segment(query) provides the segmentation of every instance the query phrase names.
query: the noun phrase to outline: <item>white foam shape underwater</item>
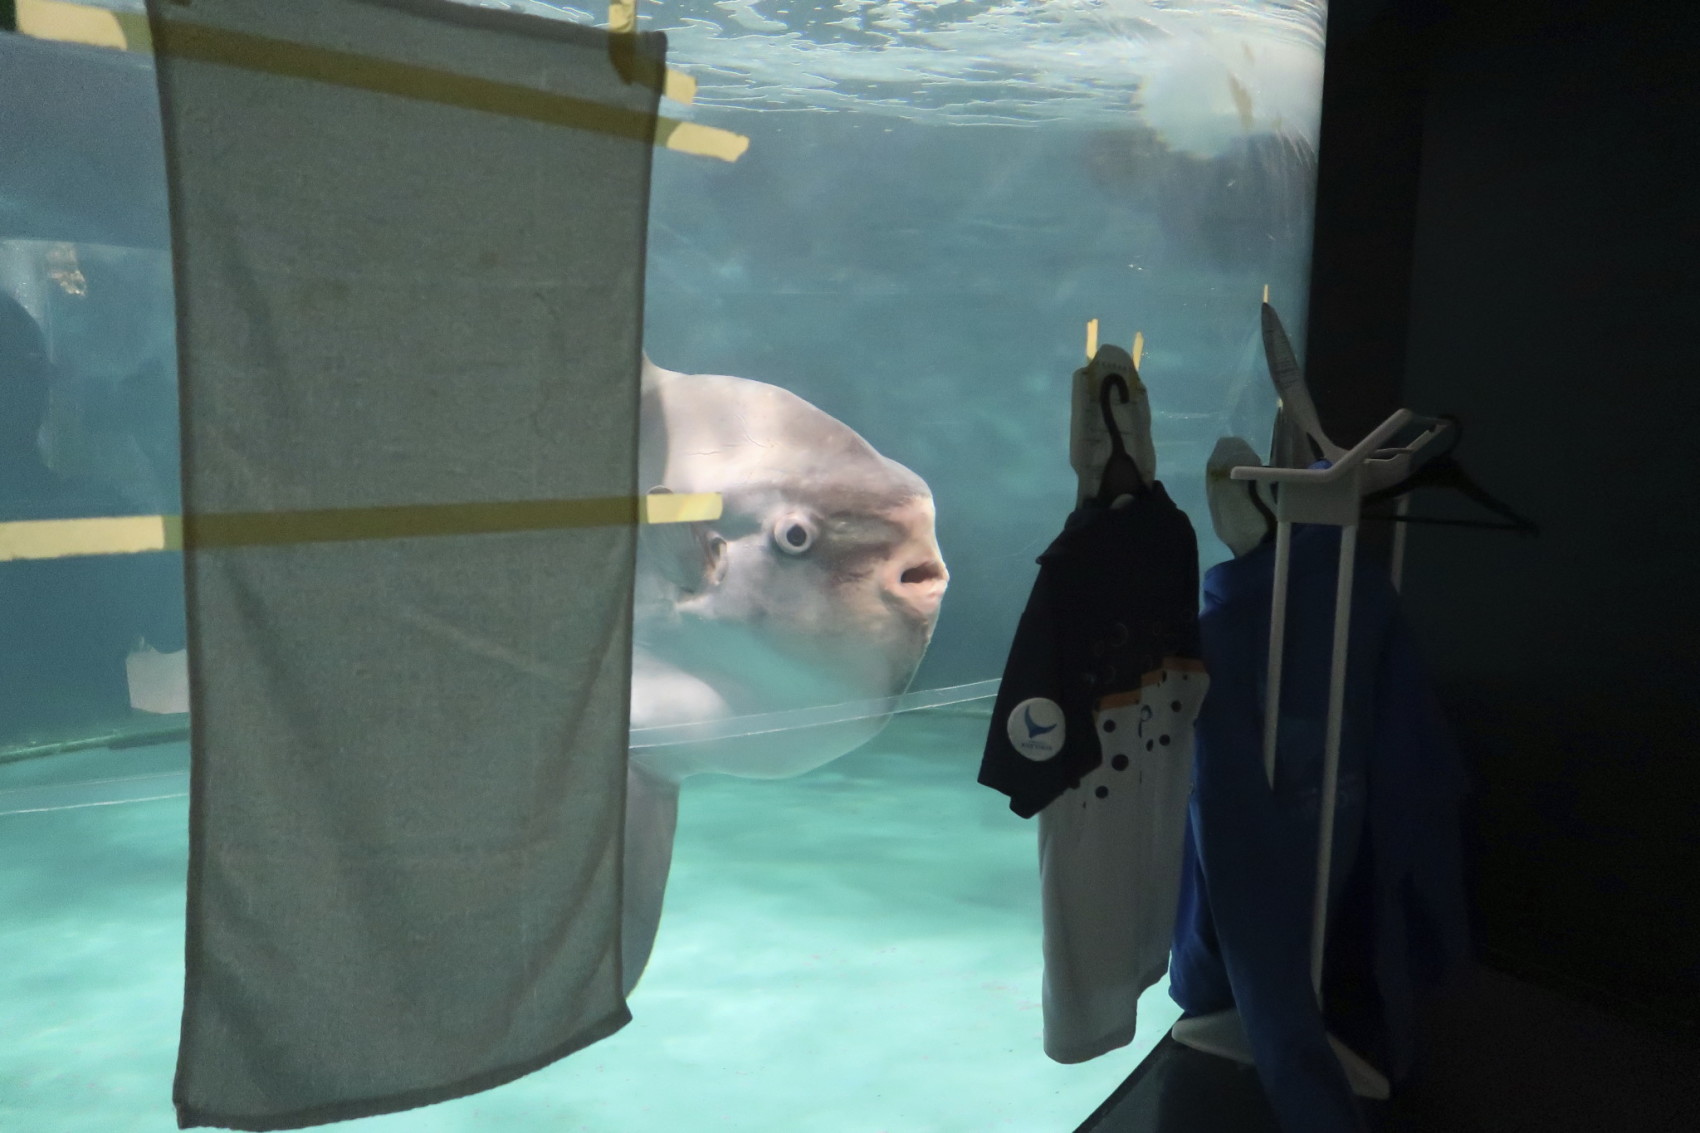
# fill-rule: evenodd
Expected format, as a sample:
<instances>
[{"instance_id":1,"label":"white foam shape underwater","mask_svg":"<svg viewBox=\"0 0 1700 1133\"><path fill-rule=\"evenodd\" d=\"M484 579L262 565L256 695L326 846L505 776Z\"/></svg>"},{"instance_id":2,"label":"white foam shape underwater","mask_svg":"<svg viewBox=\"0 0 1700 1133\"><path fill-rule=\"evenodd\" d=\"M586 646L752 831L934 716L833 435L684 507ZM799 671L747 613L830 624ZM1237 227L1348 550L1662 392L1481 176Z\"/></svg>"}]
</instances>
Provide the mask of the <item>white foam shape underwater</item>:
<instances>
[{"instance_id":1,"label":"white foam shape underwater","mask_svg":"<svg viewBox=\"0 0 1700 1133\"><path fill-rule=\"evenodd\" d=\"M714 0L714 6L727 12L730 18L742 27L756 31L787 31L789 26L782 21L766 18L757 9L757 0Z\"/></svg>"},{"instance_id":2,"label":"white foam shape underwater","mask_svg":"<svg viewBox=\"0 0 1700 1133\"><path fill-rule=\"evenodd\" d=\"M1046 122L1096 128L1143 124L1157 130L1172 147L1201 156L1216 156L1247 136L1272 133L1314 147L1319 119L1325 3L1320 0L1229 2L1225 0L1008 0L996 3L847 0L829 6L791 5L784 0L666 0L643 7L644 25L668 32L671 64L698 74L700 106L757 110L854 110L925 122L1029 125Z\"/></svg>"}]
</instances>

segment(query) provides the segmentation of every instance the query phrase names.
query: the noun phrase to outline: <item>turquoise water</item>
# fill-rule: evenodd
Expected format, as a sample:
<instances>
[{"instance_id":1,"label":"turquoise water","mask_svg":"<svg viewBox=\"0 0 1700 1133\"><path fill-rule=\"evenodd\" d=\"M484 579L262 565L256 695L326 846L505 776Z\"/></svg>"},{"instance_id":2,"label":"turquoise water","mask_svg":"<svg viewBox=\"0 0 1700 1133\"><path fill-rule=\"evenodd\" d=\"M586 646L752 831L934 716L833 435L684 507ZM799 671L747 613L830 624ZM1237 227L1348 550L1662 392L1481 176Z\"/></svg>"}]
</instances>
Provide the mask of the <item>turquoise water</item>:
<instances>
[{"instance_id":1,"label":"turquoise water","mask_svg":"<svg viewBox=\"0 0 1700 1133\"><path fill-rule=\"evenodd\" d=\"M494 1091L420 1110L350 1123L348 1127L457 1133L497 1129L648 1133L665 1130L813 1133L957 1133L1066 1131L1077 1126L1126 1075L1178 1014L1159 985L1145 994L1140 1036L1133 1045L1078 1067L1053 1064L1040 1052L1040 958L1036 832L974 780L986 719L981 711L937 710L901 716L872 744L818 771L794 779L758 782L706 775L687 782L674 873L655 955L630 1004L635 1020L615 1036L553 1066ZM188 751L180 744L117 752L106 750L0 766L0 812L23 805L70 808L0 815L0 995L7 1039L0 1047L0 1128L46 1133L150 1133L176 1128L169 1097L181 1000L186 801L183 797L79 807L75 780L83 799L182 791ZM87 786L117 776L145 776L125 785Z\"/></svg>"},{"instance_id":2,"label":"turquoise water","mask_svg":"<svg viewBox=\"0 0 1700 1133\"><path fill-rule=\"evenodd\" d=\"M748 136L749 152L732 164L658 150L652 191L645 342L657 364L681 371L735 374L786 386L846 423L928 481L938 506L938 537L952 580L919 686L955 685L997 676L1035 566L1075 497L1068 455L1070 374L1084 362L1087 320L1100 319L1100 339L1129 347L1141 333L1158 475L1195 524L1204 567L1229 556L1210 527L1202 473L1216 438L1237 433L1263 448L1275 406L1259 343L1258 309L1266 286L1303 356L1321 73L1322 4L1202 0L792 4L776 0L690 0L642 6L644 24L669 35L669 62L701 83L693 106L664 101L662 112Z\"/></svg>"},{"instance_id":3,"label":"turquoise water","mask_svg":"<svg viewBox=\"0 0 1700 1133\"><path fill-rule=\"evenodd\" d=\"M662 367L770 381L800 394L921 475L936 498L938 538L951 578L932 645L912 686L917 692L996 679L1042 550L1074 500L1067 392L1094 317L1106 342L1142 341L1159 476L1195 523L1204 567L1228 555L1210 531L1202 470L1217 437L1237 433L1261 448L1274 407L1257 336L1264 287L1303 354L1324 6L1314 1L1102 0L791 4L778 0L670 0L640 7L643 26L669 33L669 63L699 82L695 104L663 103L663 113L748 136L750 149L736 164L657 150L649 227L645 347ZM1042 1056L1036 831L974 780L986 724L984 703L901 715L871 744L802 777L772 781L703 776L686 781L663 923L626 1030L558 1064L495 1091L362 1124L397 1129L747 1130L755 1133L1071 1130L1125 1077L1176 1016L1161 984L1147 992L1136 1044L1081 1066L1059 1067ZM175 743L79 750L0 765L0 1129L37 1131L173 1129L169 1096L181 1003L187 749ZM178 510L170 257L150 61L145 55L32 42L0 45L25 82L15 100L38 161L0 170L0 288L39 325L54 375L36 441L45 465L68 486L47 515L155 514ZM0 749L80 743L160 722L125 708L121 672L77 679L37 664L56 709L49 720L0 720ZM102 613L112 640L179 646L181 593L158 572L110 569L101 581L61 579L59 598ZM32 170L85 150L103 159L96 175L34 181ZM530 0L482 3L594 23L604 8ZM79 99L104 109L78 120L60 113ZM136 13L138 0L97 0L94 6Z\"/></svg>"}]
</instances>

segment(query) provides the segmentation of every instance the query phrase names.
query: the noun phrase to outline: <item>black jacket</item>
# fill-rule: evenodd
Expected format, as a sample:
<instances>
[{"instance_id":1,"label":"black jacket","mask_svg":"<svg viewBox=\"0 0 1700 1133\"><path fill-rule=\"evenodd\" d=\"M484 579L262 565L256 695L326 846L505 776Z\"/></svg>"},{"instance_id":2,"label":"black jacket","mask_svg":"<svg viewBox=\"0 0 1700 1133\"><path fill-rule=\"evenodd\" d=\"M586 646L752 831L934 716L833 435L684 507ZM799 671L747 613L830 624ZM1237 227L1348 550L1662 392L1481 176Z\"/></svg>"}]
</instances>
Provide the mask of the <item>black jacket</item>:
<instances>
[{"instance_id":1,"label":"black jacket","mask_svg":"<svg viewBox=\"0 0 1700 1133\"><path fill-rule=\"evenodd\" d=\"M1030 818L1103 761L1092 712L1103 699L1140 690L1143 678L1176 657L1195 664L1200 656L1198 618L1198 567L1196 540L1192 525L1157 481L1119 510L1088 502L1070 515L1062 533L1039 558L1040 572L1018 625L995 705L978 781L1010 796L1014 813Z\"/></svg>"}]
</instances>

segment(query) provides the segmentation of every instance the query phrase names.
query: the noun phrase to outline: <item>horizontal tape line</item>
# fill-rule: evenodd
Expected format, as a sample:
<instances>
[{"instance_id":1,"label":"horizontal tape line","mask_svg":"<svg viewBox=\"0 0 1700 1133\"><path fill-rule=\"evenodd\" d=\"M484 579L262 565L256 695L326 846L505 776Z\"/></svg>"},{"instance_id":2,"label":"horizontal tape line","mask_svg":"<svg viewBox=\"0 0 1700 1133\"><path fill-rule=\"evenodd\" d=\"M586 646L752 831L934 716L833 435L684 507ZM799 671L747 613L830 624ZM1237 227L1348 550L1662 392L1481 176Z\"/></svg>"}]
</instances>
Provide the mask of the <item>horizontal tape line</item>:
<instances>
[{"instance_id":1,"label":"horizontal tape line","mask_svg":"<svg viewBox=\"0 0 1700 1133\"><path fill-rule=\"evenodd\" d=\"M44 785L0 790L0 816L41 813L136 802L158 801L186 797L190 786L186 770L158 774Z\"/></svg>"},{"instance_id":2,"label":"horizontal tape line","mask_svg":"<svg viewBox=\"0 0 1700 1133\"><path fill-rule=\"evenodd\" d=\"M706 740L731 738L813 727L991 699L997 695L999 680L988 680L964 685L905 693L899 696L686 725L669 725L629 731L630 747L637 751ZM133 802L158 801L186 796L190 787L188 772L180 771L146 775L0 790L0 815L36 813Z\"/></svg>"},{"instance_id":3,"label":"horizontal tape line","mask_svg":"<svg viewBox=\"0 0 1700 1133\"><path fill-rule=\"evenodd\" d=\"M0 523L0 561L51 559L82 556L135 553L167 550L170 540L169 527L176 517L140 516L104 518L37 520Z\"/></svg>"},{"instance_id":4,"label":"horizontal tape line","mask_svg":"<svg viewBox=\"0 0 1700 1133\"><path fill-rule=\"evenodd\" d=\"M174 20L161 21L155 43L156 53L207 63L232 66L256 72L313 81L621 137L733 162L749 147L747 137L716 128L519 86L393 61ZM658 75L652 86L665 86L665 78Z\"/></svg>"},{"instance_id":5,"label":"horizontal tape line","mask_svg":"<svg viewBox=\"0 0 1700 1133\"><path fill-rule=\"evenodd\" d=\"M18 0L15 6L16 31L34 38L125 50L137 44L138 32L145 33L146 17L139 13L116 13L101 8L55 0Z\"/></svg>"},{"instance_id":6,"label":"horizontal tape line","mask_svg":"<svg viewBox=\"0 0 1700 1133\"><path fill-rule=\"evenodd\" d=\"M199 549L203 550L312 543L488 534L634 524L640 521L655 524L718 520L724 505L716 492L625 497L240 513L43 520L0 523L0 561Z\"/></svg>"},{"instance_id":7,"label":"horizontal tape line","mask_svg":"<svg viewBox=\"0 0 1700 1133\"><path fill-rule=\"evenodd\" d=\"M833 725L993 698L997 695L1001 681L993 679L963 685L909 692L895 696L691 723L655 726L630 730L629 747L636 751Z\"/></svg>"},{"instance_id":8,"label":"horizontal tape line","mask_svg":"<svg viewBox=\"0 0 1700 1133\"><path fill-rule=\"evenodd\" d=\"M151 32L146 14L139 12L116 12L66 0L19 0L17 7L18 30L35 38L113 48L146 54L153 52ZM661 94L666 98L689 106L694 100L698 84L689 74L667 67ZM630 26L610 30L635 32L635 11Z\"/></svg>"}]
</instances>

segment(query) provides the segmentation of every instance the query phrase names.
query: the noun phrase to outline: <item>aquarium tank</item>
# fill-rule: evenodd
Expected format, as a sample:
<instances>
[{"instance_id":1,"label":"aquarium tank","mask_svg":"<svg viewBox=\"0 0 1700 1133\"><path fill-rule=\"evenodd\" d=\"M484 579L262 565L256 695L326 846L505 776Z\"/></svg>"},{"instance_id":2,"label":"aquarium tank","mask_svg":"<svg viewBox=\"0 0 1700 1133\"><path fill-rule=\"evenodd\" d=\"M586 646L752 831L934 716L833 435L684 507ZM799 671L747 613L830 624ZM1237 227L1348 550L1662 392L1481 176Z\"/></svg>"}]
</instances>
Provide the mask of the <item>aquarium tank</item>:
<instances>
[{"instance_id":1,"label":"aquarium tank","mask_svg":"<svg viewBox=\"0 0 1700 1133\"><path fill-rule=\"evenodd\" d=\"M1135 1043L1078 1066L1053 1064L1040 1049L1040 929L1036 831L976 780L995 686L1041 553L1076 502L1068 452L1071 376L1085 362L1089 321L1103 341L1134 347L1150 403L1158 476L1197 530L1202 569L1230 555L1211 531L1203 471L1219 436L1267 437L1276 406L1260 350L1259 304L1267 294L1303 355L1326 12L1323 0L643 0L637 26L667 33L667 65L695 82L661 112L748 140L734 158L656 149L648 227L644 344L649 366L689 408L703 374L777 386L801 399L773 467L850 432L930 490L931 510L913 515L889 570L931 629L930 645L897 652L877 680L807 681L807 665L747 664L746 694L692 717L634 707L633 755L664 766L686 726L708 722L716 749L682 780L671 874L653 952L630 1001L634 1021L611 1037L505 1087L355 1124L376 1130L958 1131L1075 1129L1134 1068L1179 1015L1161 983L1146 993ZM188 745L182 556L164 552L33 557L15 550L40 521L177 515L180 505L170 222L149 36L139 0L17 0L17 32L0 36L0 175L0 920L0 1127L39 1132L172 1129L171 1081L182 1001ZM608 8L543 0L481 0L479 6L605 26ZM820 535L803 522L775 529L799 551ZM825 595L775 593L772 602L827 602ZM822 657L846 646L822 634Z\"/></svg>"}]
</instances>

